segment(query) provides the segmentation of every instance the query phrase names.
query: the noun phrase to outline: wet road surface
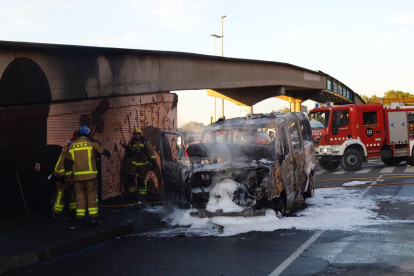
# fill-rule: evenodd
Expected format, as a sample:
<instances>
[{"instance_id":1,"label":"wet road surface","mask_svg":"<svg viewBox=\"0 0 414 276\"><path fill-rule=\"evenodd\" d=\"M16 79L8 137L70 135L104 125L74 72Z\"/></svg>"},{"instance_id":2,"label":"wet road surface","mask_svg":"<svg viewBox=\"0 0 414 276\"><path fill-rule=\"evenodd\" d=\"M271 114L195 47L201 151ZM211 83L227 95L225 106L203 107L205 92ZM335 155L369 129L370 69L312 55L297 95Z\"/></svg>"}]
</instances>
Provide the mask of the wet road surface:
<instances>
[{"instance_id":1,"label":"wet road surface","mask_svg":"<svg viewBox=\"0 0 414 276\"><path fill-rule=\"evenodd\" d=\"M414 185L399 185L392 186L364 187L354 188L361 197L373 195L385 196L375 212L390 219L399 221L395 223L365 227L364 231L333 231L329 230L307 231L292 229L269 232L252 232L229 237L207 237L178 235L168 238L139 235L133 235L109 241L36 265L18 270L5 275L186 275L409 275L414 273L414 200L396 201L392 198L405 198L414 197ZM340 186L345 183L351 182L350 178L364 177L373 179L370 183L385 184L414 182L414 174L411 178L410 168L403 165L384 171L385 166L379 162L371 162L362 166L366 173L350 172L343 173L327 172L320 173L317 178L327 182L316 182L316 187L322 187L331 185ZM406 178L390 178L394 175L406 175ZM341 178L341 181L328 181Z\"/></svg>"}]
</instances>

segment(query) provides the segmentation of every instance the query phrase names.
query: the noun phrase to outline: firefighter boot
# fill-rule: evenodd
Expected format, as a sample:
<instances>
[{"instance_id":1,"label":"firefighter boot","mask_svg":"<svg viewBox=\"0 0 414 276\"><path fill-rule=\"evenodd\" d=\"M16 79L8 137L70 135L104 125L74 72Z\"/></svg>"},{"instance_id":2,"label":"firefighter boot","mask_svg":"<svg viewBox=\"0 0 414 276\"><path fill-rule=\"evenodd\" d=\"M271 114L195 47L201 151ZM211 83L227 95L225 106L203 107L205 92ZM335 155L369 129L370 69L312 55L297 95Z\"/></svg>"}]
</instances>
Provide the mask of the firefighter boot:
<instances>
[{"instance_id":1,"label":"firefighter boot","mask_svg":"<svg viewBox=\"0 0 414 276\"><path fill-rule=\"evenodd\" d=\"M130 195L136 193L135 178L135 174L133 173L129 173L128 176L128 185L129 193Z\"/></svg>"},{"instance_id":2,"label":"firefighter boot","mask_svg":"<svg viewBox=\"0 0 414 276\"><path fill-rule=\"evenodd\" d=\"M145 201L147 197L146 198L147 192L147 183L144 177L139 176L138 179L138 184L139 198L144 201Z\"/></svg>"},{"instance_id":3,"label":"firefighter boot","mask_svg":"<svg viewBox=\"0 0 414 276\"><path fill-rule=\"evenodd\" d=\"M128 198L134 202L137 202L138 200L136 192L137 192L135 184L135 174L131 173L129 174L128 175L128 179L129 193Z\"/></svg>"}]
</instances>

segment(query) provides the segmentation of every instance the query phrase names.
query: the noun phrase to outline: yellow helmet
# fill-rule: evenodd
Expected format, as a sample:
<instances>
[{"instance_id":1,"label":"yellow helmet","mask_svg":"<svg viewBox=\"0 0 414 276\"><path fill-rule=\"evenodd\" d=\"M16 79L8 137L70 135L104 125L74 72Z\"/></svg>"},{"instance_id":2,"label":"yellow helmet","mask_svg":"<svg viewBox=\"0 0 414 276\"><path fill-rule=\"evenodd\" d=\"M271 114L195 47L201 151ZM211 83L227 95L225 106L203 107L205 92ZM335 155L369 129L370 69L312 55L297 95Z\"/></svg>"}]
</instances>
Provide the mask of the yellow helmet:
<instances>
[{"instance_id":1,"label":"yellow helmet","mask_svg":"<svg viewBox=\"0 0 414 276\"><path fill-rule=\"evenodd\" d=\"M142 132L140 128L137 127L132 130L132 134L140 133L142 136Z\"/></svg>"}]
</instances>

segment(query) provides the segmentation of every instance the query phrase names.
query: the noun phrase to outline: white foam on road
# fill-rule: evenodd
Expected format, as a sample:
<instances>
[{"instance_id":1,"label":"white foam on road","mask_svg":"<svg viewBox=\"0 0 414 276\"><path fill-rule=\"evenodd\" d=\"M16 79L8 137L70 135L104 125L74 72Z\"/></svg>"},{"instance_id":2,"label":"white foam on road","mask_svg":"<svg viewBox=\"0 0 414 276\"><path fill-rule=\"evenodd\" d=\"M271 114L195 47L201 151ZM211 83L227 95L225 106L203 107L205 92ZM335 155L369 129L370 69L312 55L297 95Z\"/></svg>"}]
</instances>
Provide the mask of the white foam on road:
<instances>
[{"instance_id":1,"label":"white foam on road","mask_svg":"<svg viewBox=\"0 0 414 276\"><path fill-rule=\"evenodd\" d=\"M376 230L365 227L383 224L401 222L413 222L411 221L400 221L390 220L382 216L380 218L374 210L379 209L378 200L375 196L361 196L360 191L353 189L334 188L332 189L320 189L315 191L315 197L306 200L307 207L305 210L298 212L296 217L284 217L280 219L276 216L274 211L270 209L266 210L265 216L257 217L225 217L203 218L191 217L188 213L197 211L196 209L188 210L177 210L168 216L166 220L169 224L176 228L150 233L145 233L145 235L161 236L174 236L178 234L191 235L208 235L227 236L254 231L272 231L280 229L295 229L316 231L323 230L362 231L371 232ZM219 233L218 229L219 225L224 227L223 233Z\"/></svg>"},{"instance_id":2,"label":"white foam on road","mask_svg":"<svg viewBox=\"0 0 414 276\"><path fill-rule=\"evenodd\" d=\"M414 204L414 195L412 196L397 196L384 195L380 196L376 196L375 199L379 201L386 201L392 203L402 202L412 204Z\"/></svg>"},{"instance_id":3,"label":"white foam on road","mask_svg":"<svg viewBox=\"0 0 414 276\"><path fill-rule=\"evenodd\" d=\"M370 182L374 182L372 181L351 181L353 182L348 182L341 185L344 186L353 186L366 184Z\"/></svg>"},{"instance_id":4,"label":"white foam on road","mask_svg":"<svg viewBox=\"0 0 414 276\"><path fill-rule=\"evenodd\" d=\"M144 211L150 213L164 213L165 211L164 206L155 205L153 206L147 206L142 209Z\"/></svg>"}]
</instances>

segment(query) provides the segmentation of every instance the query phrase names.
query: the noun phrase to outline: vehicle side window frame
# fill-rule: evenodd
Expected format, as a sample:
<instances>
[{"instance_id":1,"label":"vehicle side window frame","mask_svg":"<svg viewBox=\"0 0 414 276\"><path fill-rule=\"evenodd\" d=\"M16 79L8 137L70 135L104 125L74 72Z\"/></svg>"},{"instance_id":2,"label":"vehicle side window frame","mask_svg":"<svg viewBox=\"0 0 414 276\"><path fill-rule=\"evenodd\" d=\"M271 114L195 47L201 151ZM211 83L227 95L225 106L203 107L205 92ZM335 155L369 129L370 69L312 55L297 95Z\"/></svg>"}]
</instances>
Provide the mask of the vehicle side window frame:
<instances>
[{"instance_id":1,"label":"vehicle side window frame","mask_svg":"<svg viewBox=\"0 0 414 276\"><path fill-rule=\"evenodd\" d=\"M377 111L364 111L362 112L363 116L363 126L378 126L378 116Z\"/></svg>"},{"instance_id":2,"label":"vehicle side window frame","mask_svg":"<svg viewBox=\"0 0 414 276\"><path fill-rule=\"evenodd\" d=\"M187 140L184 137L184 135L178 132L168 131L161 133L162 153L162 155L163 159L167 162L172 162L176 163L185 164L186 160L188 159L185 154L185 151L188 144ZM180 154L180 150L178 144L178 140L177 142L179 135L181 138L181 157Z\"/></svg>"},{"instance_id":3,"label":"vehicle side window frame","mask_svg":"<svg viewBox=\"0 0 414 276\"><path fill-rule=\"evenodd\" d=\"M289 129L289 137L292 144L292 148L295 154L302 150L303 146L303 144L298 126L298 122L296 121L295 121L289 126L288 131Z\"/></svg>"},{"instance_id":4,"label":"vehicle side window frame","mask_svg":"<svg viewBox=\"0 0 414 276\"><path fill-rule=\"evenodd\" d=\"M284 124L280 126L280 140L281 144L280 149L282 155L286 158L290 153L289 141L287 131L286 125Z\"/></svg>"},{"instance_id":5,"label":"vehicle side window frame","mask_svg":"<svg viewBox=\"0 0 414 276\"><path fill-rule=\"evenodd\" d=\"M312 132L310 124L308 120L303 120L299 121L299 124L303 141L313 142Z\"/></svg>"},{"instance_id":6,"label":"vehicle side window frame","mask_svg":"<svg viewBox=\"0 0 414 276\"><path fill-rule=\"evenodd\" d=\"M351 124L350 123L349 110L335 110L333 114L333 122L332 126L335 127L339 127L347 125Z\"/></svg>"}]
</instances>

